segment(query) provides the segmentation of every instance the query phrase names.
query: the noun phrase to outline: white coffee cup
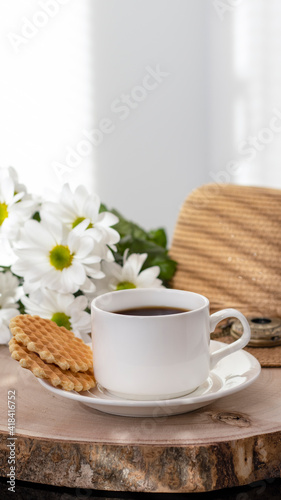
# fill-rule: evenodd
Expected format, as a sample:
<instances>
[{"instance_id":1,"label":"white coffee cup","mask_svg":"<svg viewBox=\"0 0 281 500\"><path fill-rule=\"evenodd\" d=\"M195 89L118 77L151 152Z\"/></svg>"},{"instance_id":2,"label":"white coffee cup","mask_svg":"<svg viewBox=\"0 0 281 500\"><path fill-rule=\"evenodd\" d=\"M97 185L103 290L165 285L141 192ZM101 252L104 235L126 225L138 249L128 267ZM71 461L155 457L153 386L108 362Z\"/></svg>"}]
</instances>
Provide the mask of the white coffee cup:
<instances>
[{"instance_id":1,"label":"white coffee cup","mask_svg":"<svg viewBox=\"0 0 281 500\"><path fill-rule=\"evenodd\" d=\"M208 378L209 373L219 360L243 347L249 342L251 334L249 325L243 314L234 309L225 309L210 315L208 298L192 292L172 289L131 289L112 292L97 297L92 303L92 336L94 371L97 383L110 392L125 399L151 400L175 398L192 392ZM228 317L234 317L240 320L243 326L243 334L240 339L224 347L212 354L210 352L210 332L214 331L217 324ZM180 308L190 311L176 314L153 316L133 316L116 313L125 309L149 307L153 306Z\"/></svg>"}]
</instances>

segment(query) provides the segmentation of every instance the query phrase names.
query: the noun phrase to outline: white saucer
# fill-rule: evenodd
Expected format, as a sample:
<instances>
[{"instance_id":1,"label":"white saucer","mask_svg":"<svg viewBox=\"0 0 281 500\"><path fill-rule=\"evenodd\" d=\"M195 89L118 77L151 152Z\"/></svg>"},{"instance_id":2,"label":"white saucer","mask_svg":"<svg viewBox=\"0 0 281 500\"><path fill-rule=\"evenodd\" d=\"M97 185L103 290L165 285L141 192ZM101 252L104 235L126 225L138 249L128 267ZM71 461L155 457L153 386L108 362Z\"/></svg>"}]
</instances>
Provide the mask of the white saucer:
<instances>
[{"instance_id":1,"label":"white saucer","mask_svg":"<svg viewBox=\"0 0 281 500\"><path fill-rule=\"evenodd\" d=\"M92 408L111 414L123 416L146 417L158 417L186 413L207 405L218 399L242 390L254 382L260 374L261 366L255 357L245 351L241 350L232 354L221 360L211 372L206 382L199 387L191 394L174 399L150 401L137 401L122 399L109 393L105 390L98 387L82 393L78 393L74 391L67 391L53 387L48 381L37 379L46 389L59 396L80 402ZM216 341L211 341L210 350L213 352L224 346L224 343Z\"/></svg>"}]
</instances>

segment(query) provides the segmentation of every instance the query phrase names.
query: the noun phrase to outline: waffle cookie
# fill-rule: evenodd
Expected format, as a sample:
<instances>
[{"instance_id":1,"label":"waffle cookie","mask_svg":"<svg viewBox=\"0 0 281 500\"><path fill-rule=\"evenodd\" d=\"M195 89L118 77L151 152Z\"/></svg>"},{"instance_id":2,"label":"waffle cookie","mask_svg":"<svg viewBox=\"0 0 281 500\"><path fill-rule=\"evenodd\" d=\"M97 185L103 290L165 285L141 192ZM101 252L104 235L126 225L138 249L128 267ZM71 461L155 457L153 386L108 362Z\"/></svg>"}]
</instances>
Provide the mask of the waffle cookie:
<instances>
[{"instance_id":1,"label":"waffle cookie","mask_svg":"<svg viewBox=\"0 0 281 500\"><path fill-rule=\"evenodd\" d=\"M74 390L78 392L89 390L95 386L95 381L92 368L84 372L78 372L74 373L69 370L63 370L54 364L52 363L46 363L41 359L39 355L34 352L30 352L27 347L18 343L16 339L12 337L9 343L9 349L13 359L17 360L23 368L29 369L36 377L46 379L54 386L69 391Z\"/></svg>"},{"instance_id":2,"label":"waffle cookie","mask_svg":"<svg viewBox=\"0 0 281 500\"><path fill-rule=\"evenodd\" d=\"M91 348L84 343L81 339L75 337L74 333L68 330L64 327L59 327L53 321L36 316L26 314L14 317L10 322L10 331L19 344L26 346L28 350L39 355L41 359L49 363L53 363L58 366L63 370L70 370L75 373L78 372L85 372L90 369L93 365Z\"/></svg>"}]
</instances>

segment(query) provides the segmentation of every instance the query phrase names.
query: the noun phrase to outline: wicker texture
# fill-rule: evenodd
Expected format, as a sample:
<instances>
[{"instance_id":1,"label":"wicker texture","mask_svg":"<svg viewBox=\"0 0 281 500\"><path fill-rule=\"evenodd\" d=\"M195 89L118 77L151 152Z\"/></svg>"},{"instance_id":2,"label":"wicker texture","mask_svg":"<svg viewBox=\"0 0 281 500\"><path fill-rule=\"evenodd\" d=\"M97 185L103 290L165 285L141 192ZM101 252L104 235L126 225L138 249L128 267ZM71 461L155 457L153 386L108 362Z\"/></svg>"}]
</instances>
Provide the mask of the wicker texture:
<instances>
[{"instance_id":1,"label":"wicker texture","mask_svg":"<svg viewBox=\"0 0 281 500\"><path fill-rule=\"evenodd\" d=\"M249 347L243 348L248 352L257 358L260 363L262 367L276 368L281 366L281 346L274 347ZM217 337L217 340L228 344L233 342L233 338L229 335L227 336Z\"/></svg>"},{"instance_id":2,"label":"wicker texture","mask_svg":"<svg viewBox=\"0 0 281 500\"><path fill-rule=\"evenodd\" d=\"M211 312L227 307L235 307L245 314L254 314L260 316L281 316L281 190L222 184L209 184L193 191L183 204L174 233L170 254L179 264L172 284L174 288L189 290L203 294L209 298Z\"/></svg>"}]
</instances>

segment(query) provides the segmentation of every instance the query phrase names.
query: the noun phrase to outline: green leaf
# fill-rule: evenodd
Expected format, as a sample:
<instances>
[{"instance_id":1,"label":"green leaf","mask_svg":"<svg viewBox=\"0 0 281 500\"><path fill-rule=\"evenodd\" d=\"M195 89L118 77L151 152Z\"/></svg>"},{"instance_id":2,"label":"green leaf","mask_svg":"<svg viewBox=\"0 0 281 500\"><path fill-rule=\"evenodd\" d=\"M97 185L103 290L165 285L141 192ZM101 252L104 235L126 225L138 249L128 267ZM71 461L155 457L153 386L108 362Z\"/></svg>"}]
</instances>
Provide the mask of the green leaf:
<instances>
[{"instance_id":1,"label":"green leaf","mask_svg":"<svg viewBox=\"0 0 281 500\"><path fill-rule=\"evenodd\" d=\"M139 239L135 239L131 236L126 236L120 240L120 241L117 245L118 252L114 254L116 262L121 265L123 264L123 255L125 250L129 247L129 254L134 253L147 253L148 255L146 260L143 266L142 270L154 266L160 266L160 271L159 278L166 283L166 282L170 281L174 274L176 269L176 262L170 258L166 249L158 245L151 241L147 241Z\"/></svg>"},{"instance_id":2,"label":"green leaf","mask_svg":"<svg viewBox=\"0 0 281 500\"><path fill-rule=\"evenodd\" d=\"M116 209L109 210L118 217L119 222L113 226L115 230L117 230L120 235L120 240L116 246L118 252L114 252L114 258L117 263L122 266L123 264L123 256L126 249L129 249L129 254L136 253L138 254L147 253L148 255L142 269L143 270L153 266L159 266L160 270L159 278L162 280L164 285L168 286L170 281L174 274L176 269L176 262L169 257L167 247L167 236L164 228L160 228L148 231L146 231L141 227L135 223L126 219Z\"/></svg>"},{"instance_id":3,"label":"green leaf","mask_svg":"<svg viewBox=\"0 0 281 500\"><path fill-rule=\"evenodd\" d=\"M106 205L102 203L100 204L99 213L101 213L107 211L108 211Z\"/></svg>"},{"instance_id":4,"label":"green leaf","mask_svg":"<svg viewBox=\"0 0 281 500\"><path fill-rule=\"evenodd\" d=\"M165 282L169 282L173 276L176 270L177 264L174 260L171 259L168 255L162 258L157 256L155 257L149 255L146 260L144 264L143 269L154 266L159 266L160 268L160 273L158 277L163 281Z\"/></svg>"},{"instance_id":5,"label":"green leaf","mask_svg":"<svg viewBox=\"0 0 281 500\"><path fill-rule=\"evenodd\" d=\"M131 235L128 235L120 239L119 243L116 245L119 253L123 254L127 247L129 249L129 253L146 253L158 255L158 254L163 255L167 255L167 250L151 241L143 239L138 238Z\"/></svg>"},{"instance_id":6,"label":"green leaf","mask_svg":"<svg viewBox=\"0 0 281 500\"><path fill-rule=\"evenodd\" d=\"M110 211L119 218L119 222L113 226L115 230L119 233L121 238L126 237L124 236L130 235L134 237L134 238L147 239L148 237L146 231L136 224L132 222L125 219L117 210L114 209Z\"/></svg>"},{"instance_id":7,"label":"green leaf","mask_svg":"<svg viewBox=\"0 0 281 500\"><path fill-rule=\"evenodd\" d=\"M154 242L158 245L164 248L166 248L167 244L167 240L166 233L164 229L165 228L160 228L156 230L152 230L148 232L148 236L150 240Z\"/></svg>"},{"instance_id":8,"label":"green leaf","mask_svg":"<svg viewBox=\"0 0 281 500\"><path fill-rule=\"evenodd\" d=\"M25 308L22 302L20 300L18 301L19 307L19 314L25 314Z\"/></svg>"},{"instance_id":9,"label":"green leaf","mask_svg":"<svg viewBox=\"0 0 281 500\"><path fill-rule=\"evenodd\" d=\"M37 212L35 212L32 218L37 221L40 222L41 220L40 214L37 210Z\"/></svg>"}]
</instances>

